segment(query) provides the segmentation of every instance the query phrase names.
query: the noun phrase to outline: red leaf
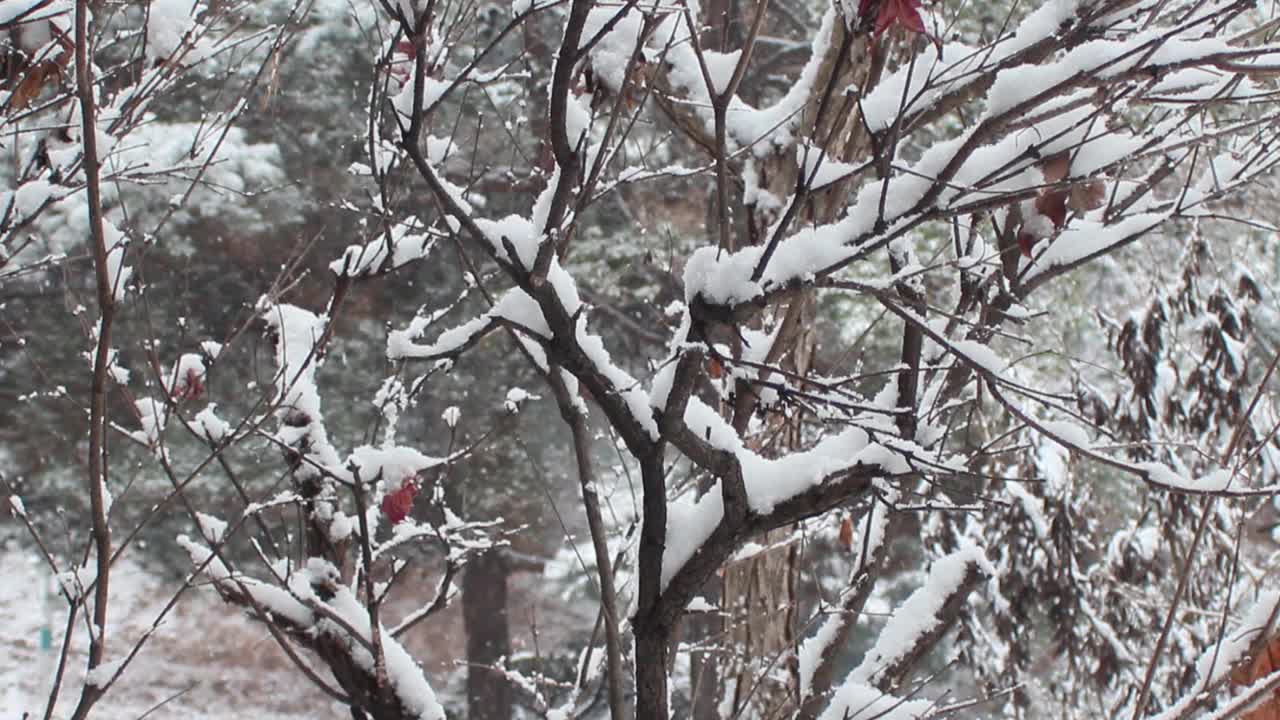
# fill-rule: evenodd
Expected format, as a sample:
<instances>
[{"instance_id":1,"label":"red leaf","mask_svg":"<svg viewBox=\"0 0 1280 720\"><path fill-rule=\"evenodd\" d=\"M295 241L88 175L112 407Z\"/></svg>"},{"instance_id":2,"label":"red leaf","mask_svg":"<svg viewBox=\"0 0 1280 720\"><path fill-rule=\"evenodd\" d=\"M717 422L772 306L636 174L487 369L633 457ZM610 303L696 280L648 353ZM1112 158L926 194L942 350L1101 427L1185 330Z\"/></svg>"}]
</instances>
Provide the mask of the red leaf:
<instances>
[{"instance_id":1,"label":"red leaf","mask_svg":"<svg viewBox=\"0 0 1280 720\"><path fill-rule=\"evenodd\" d=\"M724 373L723 365L714 357L709 357L706 362L706 368L709 376L714 379L718 379L722 377Z\"/></svg>"},{"instance_id":2,"label":"red leaf","mask_svg":"<svg viewBox=\"0 0 1280 720\"><path fill-rule=\"evenodd\" d=\"M416 58L416 46L411 40L401 40L394 46L389 68L391 75L401 82L407 82L411 76Z\"/></svg>"},{"instance_id":3,"label":"red leaf","mask_svg":"<svg viewBox=\"0 0 1280 720\"><path fill-rule=\"evenodd\" d=\"M1043 193L1035 199L1035 207L1038 212L1051 220L1055 228L1061 229L1066 222L1067 210L1067 190L1051 190Z\"/></svg>"},{"instance_id":4,"label":"red leaf","mask_svg":"<svg viewBox=\"0 0 1280 720\"><path fill-rule=\"evenodd\" d=\"M171 396L174 401L179 402L198 399L203 393L204 389L201 375L195 368L188 368L184 377L180 378L171 392Z\"/></svg>"},{"instance_id":5,"label":"red leaf","mask_svg":"<svg viewBox=\"0 0 1280 720\"><path fill-rule=\"evenodd\" d=\"M920 13L921 7L919 0L882 0L876 20L874 32L878 35L883 33L896 23L901 25L911 32L925 34L926 30L923 19Z\"/></svg>"},{"instance_id":6,"label":"red leaf","mask_svg":"<svg viewBox=\"0 0 1280 720\"><path fill-rule=\"evenodd\" d=\"M1036 243L1040 241L1042 238L1037 237L1026 231L1021 231L1017 237L1017 243L1023 255L1029 259L1031 256L1031 251Z\"/></svg>"},{"instance_id":7,"label":"red leaf","mask_svg":"<svg viewBox=\"0 0 1280 720\"><path fill-rule=\"evenodd\" d=\"M839 530L838 540L841 547L847 551L851 551L853 546L853 523L851 517L847 515L842 518Z\"/></svg>"},{"instance_id":8,"label":"red leaf","mask_svg":"<svg viewBox=\"0 0 1280 720\"><path fill-rule=\"evenodd\" d=\"M383 513L393 525L404 520L412 510L415 497L418 491L416 476L405 479L400 489L388 494L382 499L380 507Z\"/></svg>"}]
</instances>

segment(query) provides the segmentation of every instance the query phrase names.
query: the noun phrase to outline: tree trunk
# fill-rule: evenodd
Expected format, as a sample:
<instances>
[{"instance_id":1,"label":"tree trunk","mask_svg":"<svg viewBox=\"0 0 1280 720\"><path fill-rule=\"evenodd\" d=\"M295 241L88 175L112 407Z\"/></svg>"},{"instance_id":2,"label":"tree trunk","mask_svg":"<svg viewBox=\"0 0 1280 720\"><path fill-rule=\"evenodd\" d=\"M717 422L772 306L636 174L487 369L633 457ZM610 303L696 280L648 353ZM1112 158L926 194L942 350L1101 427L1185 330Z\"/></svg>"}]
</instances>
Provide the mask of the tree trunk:
<instances>
[{"instance_id":1,"label":"tree trunk","mask_svg":"<svg viewBox=\"0 0 1280 720\"><path fill-rule=\"evenodd\" d=\"M651 621L644 620L636 622L635 631L636 659L636 720L668 720L669 712L667 701L667 670L669 659L670 629Z\"/></svg>"},{"instance_id":2,"label":"tree trunk","mask_svg":"<svg viewBox=\"0 0 1280 720\"><path fill-rule=\"evenodd\" d=\"M715 650L693 652L691 668L693 720L719 720L723 708L734 718L783 717L797 710L799 682L795 661L793 548L781 546L725 568L719 583L723 617L719 622L697 619L684 625L692 641L732 649L732 657ZM873 88L883 68L890 43L871 48L864 37L854 37L837 18L835 34L821 62L797 131L809 138L825 160L853 163L870 155L871 146L858 112L857 96L844 93L843 88ZM846 206L846 189L860 178L856 174L818 192L805 192L799 202L768 208L744 206L740 189L734 200L740 211L728 214L743 221L734 234L756 243L768 243L772 233L805 222L831 222ZM817 306L812 292L803 292L773 319L774 327L781 326L765 364L778 364L801 377L810 372L816 347L813 324ZM714 0L707 4L705 46L725 50L741 46L741 36L734 45L732 29L748 23L725 21L726 12L748 18L756 4ZM792 198L800 183L799 166L793 153L765 157L758 167L757 183L777 198ZM769 456L800 448L800 415L787 419L771 418L774 428L784 430L780 439L771 431L746 440L757 452ZM735 401L721 409L727 418L744 437L758 400L750 384L742 381L735 390ZM668 106L670 118L708 148L714 143L679 107ZM756 540L765 545L785 539L791 529L780 529ZM708 206L710 228L719 222L713 200Z\"/></svg>"},{"instance_id":3,"label":"tree trunk","mask_svg":"<svg viewBox=\"0 0 1280 720\"><path fill-rule=\"evenodd\" d=\"M685 617L682 630L693 646L700 646L704 649L692 650L690 658L690 680L692 712L692 720L719 720L719 709L721 679L719 655L711 646L715 644L722 631L722 620L717 614L697 613ZM717 578L704 584L702 597L714 606L719 606L722 581Z\"/></svg>"},{"instance_id":4,"label":"tree trunk","mask_svg":"<svg viewBox=\"0 0 1280 720\"><path fill-rule=\"evenodd\" d=\"M490 551L470 561L467 565L462 584L462 605L467 636L467 703L469 720L509 720L514 712L511 688L505 677L494 669L512 654L507 607L507 580L510 572L507 561L500 551Z\"/></svg>"},{"instance_id":5,"label":"tree trunk","mask_svg":"<svg viewBox=\"0 0 1280 720\"><path fill-rule=\"evenodd\" d=\"M795 713L799 690L795 632L794 547L777 547L724 570L722 608L726 614L724 635L739 652L722 667L722 703L732 708L733 718L782 717ZM849 36L843 26L838 26L802 117L801 129L829 159L852 163L869 155L869 147L855 104L833 88L874 86L885 52L868 52L863 40ZM817 341L813 327L816 310L814 294L800 293L774 321L779 330L767 362L776 362L802 378L810 372ZM837 184L835 189L808 195L804 203L788 210L753 213L752 223L763 232L779 219L775 212L794 212L793 221L830 222L844 209L842 189L852 178ZM762 167L760 183L781 199L795 192L799 165L789 157L776 157ZM759 446L755 449L763 455L785 454L802 447L800 414L785 420L786 426L770 447ZM754 399L741 387L733 423L742 432L746 427ZM766 546L785 540L791 530L779 529L758 540ZM766 431L759 439L775 435Z\"/></svg>"},{"instance_id":6,"label":"tree trunk","mask_svg":"<svg viewBox=\"0 0 1280 720\"><path fill-rule=\"evenodd\" d=\"M794 641L791 623L793 603L792 566L789 547L779 547L761 553L748 560L727 567L724 573L723 596L726 600L725 636L737 655L730 660L731 672L726 674L725 699L732 698L733 717L764 718L779 717L794 695L791 669ZM785 540L790 533L790 529L778 529L759 539L765 545Z\"/></svg>"}]
</instances>

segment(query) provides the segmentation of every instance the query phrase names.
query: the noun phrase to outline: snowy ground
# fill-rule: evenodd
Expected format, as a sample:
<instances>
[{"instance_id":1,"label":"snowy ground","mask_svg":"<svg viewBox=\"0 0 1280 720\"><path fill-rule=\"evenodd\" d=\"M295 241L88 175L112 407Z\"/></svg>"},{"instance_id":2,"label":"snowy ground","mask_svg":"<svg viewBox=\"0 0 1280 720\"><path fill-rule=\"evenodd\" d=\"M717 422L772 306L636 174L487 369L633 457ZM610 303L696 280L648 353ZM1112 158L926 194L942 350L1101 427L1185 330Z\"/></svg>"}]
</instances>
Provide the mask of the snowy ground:
<instances>
[{"instance_id":1,"label":"snowy ground","mask_svg":"<svg viewBox=\"0 0 1280 720\"><path fill-rule=\"evenodd\" d=\"M350 718L349 713L312 688L274 644L269 635L223 605L205 589L189 593L114 688L99 703L91 717L100 720L133 720L154 709L147 718L243 718L247 710L264 720ZM0 547L0 720L20 720L25 712L36 718L42 717L57 660L57 647L65 621L64 600L44 592L51 583L50 573L34 554L14 543ZM150 626L172 593L127 560L112 575L109 623L108 660L119 659ZM84 673L84 633L81 625L55 716L66 717L73 710ZM52 631L51 649L42 649L41 636L45 625Z\"/></svg>"}]
</instances>

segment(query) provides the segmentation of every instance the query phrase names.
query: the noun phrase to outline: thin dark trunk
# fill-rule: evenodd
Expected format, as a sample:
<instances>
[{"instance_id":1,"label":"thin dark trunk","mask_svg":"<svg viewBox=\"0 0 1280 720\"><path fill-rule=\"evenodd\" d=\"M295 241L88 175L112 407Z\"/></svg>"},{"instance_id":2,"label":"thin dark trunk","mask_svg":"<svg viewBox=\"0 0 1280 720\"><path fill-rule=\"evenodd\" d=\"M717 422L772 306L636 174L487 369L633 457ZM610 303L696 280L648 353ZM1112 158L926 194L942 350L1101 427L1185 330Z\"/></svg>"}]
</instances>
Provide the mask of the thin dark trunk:
<instances>
[{"instance_id":1,"label":"thin dark trunk","mask_svg":"<svg viewBox=\"0 0 1280 720\"><path fill-rule=\"evenodd\" d=\"M462 583L462 605L467 636L467 691L469 720L509 720L514 712L511 688L504 676L493 668L511 655L511 643L509 630L507 580L509 573L508 563L500 551L490 551L469 562Z\"/></svg>"},{"instance_id":2,"label":"thin dark trunk","mask_svg":"<svg viewBox=\"0 0 1280 720\"><path fill-rule=\"evenodd\" d=\"M661 599L661 572L666 533L666 503L664 470L661 452L657 451L642 460L641 471L644 494L644 521L641 531L639 566L639 605L634 624L636 663L636 720L668 720L669 714L667 691L669 655L672 628L670 620L664 620Z\"/></svg>"},{"instance_id":3,"label":"thin dark trunk","mask_svg":"<svg viewBox=\"0 0 1280 720\"><path fill-rule=\"evenodd\" d=\"M692 720L719 720L719 703L721 682L718 657L709 647L719 642L722 625L721 619L715 613L696 613L686 617L683 623L684 631L692 644L703 644L708 649L692 651L690 660ZM720 583L715 580L705 583L702 597L717 607L720 601Z\"/></svg>"},{"instance_id":4,"label":"thin dark trunk","mask_svg":"<svg viewBox=\"0 0 1280 720\"><path fill-rule=\"evenodd\" d=\"M648 622L639 622L635 628L636 660L636 720L668 720L667 689L667 678L668 655L670 632L668 628Z\"/></svg>"}]
</instances>

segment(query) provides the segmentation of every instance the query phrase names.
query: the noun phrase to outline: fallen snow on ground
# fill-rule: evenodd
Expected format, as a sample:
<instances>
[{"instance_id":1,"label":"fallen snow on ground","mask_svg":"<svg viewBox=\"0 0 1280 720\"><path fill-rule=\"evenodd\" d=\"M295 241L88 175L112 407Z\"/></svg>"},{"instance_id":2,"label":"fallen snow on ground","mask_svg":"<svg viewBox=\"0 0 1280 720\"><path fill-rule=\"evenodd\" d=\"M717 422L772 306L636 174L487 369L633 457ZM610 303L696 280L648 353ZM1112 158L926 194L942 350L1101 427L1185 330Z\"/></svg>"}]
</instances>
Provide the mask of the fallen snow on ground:
<instances>
[{"instance_id":1,"label":"fallen snow on ground","mask_svg":"<svg viewBox=\"0 0 1280 720\"><path fill-rule=\"evenodd\" d=\"M208 589L200 588L189 592L90 716L97 720L133 720L154 709L147 718L220 719L241 719L247 714L266 720L348 718L350 714L311 687L278 649L268 634L225 606ZM20 720L25 712L42 718L57 663L57 648L66 619L65 602L51 591L52 575L35 553L15 543L0 546L0 682L0 720ZM163 584L126 559L117 565L110 582L111 602L108 619L108 661L120 660L153 623L177 585ZM86 639L81 617L55 717L68 717L76 703L84 674ZM45 627L53 638L47 650L41 644Z\"/></svg>"}]
</instances>

